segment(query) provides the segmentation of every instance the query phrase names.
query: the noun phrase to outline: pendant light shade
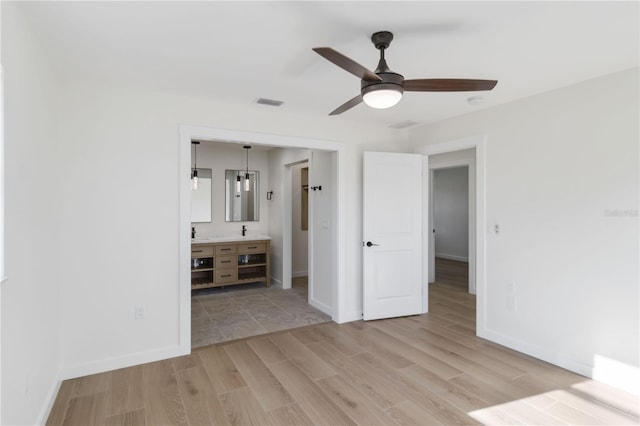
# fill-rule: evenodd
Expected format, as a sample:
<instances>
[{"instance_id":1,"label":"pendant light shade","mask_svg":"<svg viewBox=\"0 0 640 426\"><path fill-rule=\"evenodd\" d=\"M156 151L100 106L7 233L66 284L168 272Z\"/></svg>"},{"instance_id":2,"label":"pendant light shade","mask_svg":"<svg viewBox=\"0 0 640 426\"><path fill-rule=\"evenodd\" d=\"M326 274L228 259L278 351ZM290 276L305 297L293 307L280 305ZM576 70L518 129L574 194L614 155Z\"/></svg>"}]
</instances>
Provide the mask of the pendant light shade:
<instances>
[{"instance_id":1,"label":"pendant light shade","mask_svg":"<svg viewBox=\"0 0 640 426\"><path fill-rule=\"evenodd\" d=\"M198 190L199 188L199 180L198 176L197 169L194 169L192 175L191 179L192 183L192 190Z\"/></svg>"},{"instance_id":2,"label":"pendant light shade","mask_svg":"<svg viewBox=\"0 0 640 426\"><path fill-rule=\"evenodd\" d=\"M194 148L194 166L192 169L191 176L192 190L198 190L199 186L199 183L197 167L197 145L201 144L200 143L199 141L191 141L192 145Z\"/></svg>"},{"instance_id":3,"label":"pendant light shade","mask_svg":"<svg viewBox=\"0 0 640 426\"><path fill-rule=\"evenodd\" d=\"M244 190L248 192L249 190L250 192L250 177L248 167L248 160L249 148L250 150L252 146L246 145L242 147L246 150L246 166L245 179Z\"/></svg>"},{"instance_id":4,"label":"pendant light shade","mask_svg":"<svg viewBox=\"0 0 640 426\"><path fill-rule=\"evenodd\" d=\"M239 173L236 177L236 193L240 193L241 189L241 177Z\"/></svg>"}]
</instances>

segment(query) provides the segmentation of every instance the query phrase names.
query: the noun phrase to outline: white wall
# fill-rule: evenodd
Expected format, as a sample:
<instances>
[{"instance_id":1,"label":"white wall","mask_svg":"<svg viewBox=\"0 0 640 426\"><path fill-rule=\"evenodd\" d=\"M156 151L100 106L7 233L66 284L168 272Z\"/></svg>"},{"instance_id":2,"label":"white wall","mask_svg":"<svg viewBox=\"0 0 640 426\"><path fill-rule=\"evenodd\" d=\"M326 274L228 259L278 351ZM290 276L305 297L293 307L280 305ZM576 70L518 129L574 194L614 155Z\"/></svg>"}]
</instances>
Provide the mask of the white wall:
<instances>
[{"instance_id":1,"label":"white wall","mask_svg":"<svg viewBox=\"0 0 640 426\"><path fill-rule=\"evenodd\" d=\"M460 261L468 261L469 208L468 167L453 167L442 169L434 170L433 191L434 204L433 208L435 233L435 256Z\"/></svg>"},{"instance_id":2,"label":"white wall","mask_svg":"<svg viewBox=\"0 0 640 426\"><path fill-rule=\"evenodd\" d=\"M313 216L312 253L313 257L309 291L311 304L326 313L331 313L333 308L333 296L334 278L333 269L336 264L336 255L334 234L335 226L333 215L336 204L336 188L333 177L335 169L332 164L335 160L335 153L313 150L309 179L309 185L323 188L315 191L309 190L310 211Z\"/></svg>"},{"instance_id":3,"label":"white wall","mask_svg":"<svg viewBox=\"0 0 640 426\"><path fill-rule=\"evenodd\" d=\"M60 104L62 186L59 193L63 213L60 225L62 230L61 267L64 272L62 313L63 333L63 376L68 377L172 354L179 341L178 317L179 245L179 123L200 125L265 133L297 135L345 142L349 174L357 175L361 165L358 142L383 142L390 146L401 145L402 134L386 128L334 120L330 117L306 117L289 111L255 105L240 105L105 85L100 82L76 80L62 82L65 95ZM359 179L345 178L348 217L345 226L347 232L345 254L348 310L356 312L361 295L361 273L357 258L360 253ZM134 308L137 303L146 307L146 319L134 320ZM78 183L73 179L78 173L94 176L92 180ZM279 191L274 189L275 202ZM85 336L99 336L89 340Z\"/></svg>"},{"instance_id":4,"label":"white wall","mask_svg":"<svg viewBox=\"0 0 640 426\"><path fill-rule=\"evenodd\" d=\"M1 370L2 417L0 423L4 425L35 424L43 421L48 409L48 405L56 390L60 358L61 272L59 267L60 203L56 195L60 183L58 174L57 103L62 93L57 90L55 76L46 60L46 53L33 36L15 4L2 1L2 64L4 68L4 111L5 169L3 179L5 190L5 264L7 281L2 283L1 328L2 341Z\"/></svg>"},{"instance_id":5,"label":"white wall","mask_svg":"<svg viewBox=\"0 0 640 426\"><path fill-rule=\"evenodd\" d=\"M422 145L458 139L472 135L486 134L486 231L500 225L500 234L489 233L486 245L486 325L485 337L582 373L639 392L639 321L638 263L639 125L638 72L637 68L413 130L414 149ZM514 311L507 308L507 286L514 282L516 302Z\"/></svg>"},{"instance_id":6,"label":"white wall","mask_svg":"<svg viewBox=\"0 0 640 426\"><path fill-rule=\"evenodd\" d=\"M292 165L289 170L293 172L293 166L297 163L304 162L310 159L311 151L306 149L277 148L269 151L269 166L270 174L269 189L274 191L272 200L268 202L270 205L270 211L269 234L272 238L271 243L271 254L272 262L271 267L272 279L276 284L282 285L284 272L283 265L286 257L288 260L285 267L289 269L288 273L291 273L293 253L284 253L284 237L291 238L291 230L284 230L285 223L283 219L287 213L286 209L284 193L288 187L285 183L285 166ZM293 214L292 208L288 213ZM292 203L296 201L292 199Z\"/></svg>"},{"instance_id":7,"label":"white wall","mask_svg":"<svg viewBox=\"0 0 640 426\"><path fill-rule=\"evenodd\" d=\"M249 152L249 169L260 171L259 194L259 200L260 212L259 221L235 222L225 222L225 170L244 170L246 166L246 153L241 144L221 143L202 141L197 150L197 168L207 168L212 169L212 222L191 223L196 230L196 238L234 235L241 237L242 225L247 225L247 235L263 235L267 234L269 219L269 205L266 200L266 193L269 180L268 159L268 151L263 148L254 147Z\"/></svg>"},{"instance_id":8,"label":"white wall","mask_svg":"<svg viewBox=\"0 0 640 426\"><path fill-rule=\"evenodd\" d=\"M292 177L292 229L291 233L292 237L292 274L294 277L299 276L307 276L308 272L308 230L301 229L302 215L302 201L301 172L302 168L308 167L308 163L302 163L291 167Z\"/></svg>"}]
</instances>

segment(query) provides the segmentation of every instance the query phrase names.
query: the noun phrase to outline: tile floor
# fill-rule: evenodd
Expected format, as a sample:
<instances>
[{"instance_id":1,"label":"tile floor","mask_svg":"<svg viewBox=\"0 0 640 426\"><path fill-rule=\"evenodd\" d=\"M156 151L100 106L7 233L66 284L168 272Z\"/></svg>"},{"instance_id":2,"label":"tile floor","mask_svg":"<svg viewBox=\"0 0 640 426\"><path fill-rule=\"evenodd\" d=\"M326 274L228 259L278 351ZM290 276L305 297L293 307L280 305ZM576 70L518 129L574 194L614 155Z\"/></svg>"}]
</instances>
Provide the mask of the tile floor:
<instances>
[{"instance_id":1,"label":"tile floor","mask_svg":"<svg viewBox=\"0 0 640 426\"><path fill-rule=\"evenodd\" d=\"M307 277L293 278L292 289L286 291L276 287L266 288L260 283L201 290L192 294L191 334L193 348L204 346L215 343L313 324L331 321L330 317L307 303Z\"/></svg>"}]
</instances>

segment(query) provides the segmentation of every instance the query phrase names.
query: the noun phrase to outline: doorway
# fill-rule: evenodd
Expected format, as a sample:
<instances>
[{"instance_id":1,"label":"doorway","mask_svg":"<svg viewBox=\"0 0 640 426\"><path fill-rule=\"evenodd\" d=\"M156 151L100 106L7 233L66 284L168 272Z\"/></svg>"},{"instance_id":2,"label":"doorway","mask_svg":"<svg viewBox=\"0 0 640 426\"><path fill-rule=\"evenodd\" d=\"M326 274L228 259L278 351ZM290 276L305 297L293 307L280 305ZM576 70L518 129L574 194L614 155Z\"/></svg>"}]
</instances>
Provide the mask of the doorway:
<instances>
[{"instance_id":1,"label":"doorway","mask_svg":"<svg viewBox=\"0 0 640 426\"><path fill-rule=\"evenodd\" d=\"M424 240L428 275L424 277L427 284L435 281L435 240L433 236L432 209L433 204L431 199L432 189L432 169L451 167L468 167L469 189L469 230L468 234L469 254L468 271L469 291L463 293L473 297L476 313L475 327L476 335L483 337L487 336L486 317L486 295L485 288L486 276L485 253L486 237L485 228L486 220L485 195L484 191L485 185L486 135L477 135L469 137L421 147L419 152L425 156L425 165L429 171L424 178L429 193L425 198L428 208L429 214L425 221ZM426 290L429 294L431 285L426 285Z\"/></svg>"},{"instance_id":2,"label":"doorway","mask_svg":"<svg viewBox=\"0 0 640 426\"><path fill-rule=\"evenodd\" d=\"M464 284L459 280L463 279L469 293L476 294L474 262L475 254L474 238L471 232L475 224L475 199L474 195L475 173L475 150L471 149L455 153L461 159L450 161L450 154L441 154L430 157L429 172L430 179L429 194L430 252L429 259L429 282L439 281L442 274L447 275L454 273L459 275L463 269L467 271L465 276L456 278L457 285Z\"/></svg>"},{"instance_id":3,"label":"doorway","mask_svg":"<svg viewBox=\"0 0 640 426\"><path fill-rule=\"evenodd\" d=\"M333 162L326 172L332 177L329 194L333 202L330 208L331 226L325 226L323 220L323 227L330 238L324 241L319 237L319 244L325 244L318 252L329 253L318 259L320 269L331 278L325 283L332 288L328 291L331 296L328 307L332 319L339 321L340 316L339 304L344 286L344 259L338 255L342 252L339 242L343 240L345 216L344 205L345 196L344 181L344 147L342 143L246 132L230 131L221 129L186 126L180 126L180 148L181 158L180 162L181 176L180 195L180 279L179 295L180 303L180 348L185 353L189 353L191 346L191 302L189 258L190 254L190 181L186 178L190 165L190 147L192 139L205 140L218 140L236 144L251 144L255 146L266 146L293 149L322 150L327 153ZM283 239L281 233L279 238L272 239L272 265L278 264L282 272L286 256L283 250ZM283 199L283 187L273 188L274 201ZM283 224L282 215L273 221ZM310 248L314 248L314 242L310 242Z\"/></svg>"}]
</instances>

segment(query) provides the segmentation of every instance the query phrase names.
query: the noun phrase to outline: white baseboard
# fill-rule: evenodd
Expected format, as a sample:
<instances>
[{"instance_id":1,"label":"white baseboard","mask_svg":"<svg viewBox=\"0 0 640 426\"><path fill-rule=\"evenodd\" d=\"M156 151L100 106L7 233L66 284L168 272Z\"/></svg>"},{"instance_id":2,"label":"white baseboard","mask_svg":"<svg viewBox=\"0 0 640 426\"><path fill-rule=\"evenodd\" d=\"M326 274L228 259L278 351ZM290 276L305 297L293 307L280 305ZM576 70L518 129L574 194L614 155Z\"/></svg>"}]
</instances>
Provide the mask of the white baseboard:
<instances>
[{"instance_id":1,"label":"white baseboard","mask_svg":"<svg viewBox=\"0 0 640 426\"><path fill-rule=\"evenodd\" d=\"M585 364L564 356L560 355L553 351L515 339L495 331L477 329L478 336L499 344L558 366L584 376L607 384L630 393L640 396L640 368L626 365L618 362L605 359L600 362L596 358L594 366Z\"/></svg>"},{"instance_id":2,"label":"white baseboard","mask_svg":"<svg viewBox=\"0 0 640 426\"><path fill-rule=\"evenodd\" d=\"M149 351L136 353L115 357L103 359L86 363L62 367L60 373L61 380L69 379L118 369L166 359L186 355L192 352L190 346L173 346L171 347L161 348Z\"/></svg>"},{"instance_id":3,"label":"white baseboard","mask_svg":"<svg viewBox=\"0 0 640 426\"><path fill-rule=\"evenodd\" d=\"M332 308L329 306L312 298L309 299L309 304L315 308L330 316L333 316Z\"/></svg>"},{"instance_id":4,"label":"white baseboard","mask_svg":"<svg viewBox=\"0 0 640 426\"><path fill-rule=\"evenodd\" d=\"M307 277L308 275L308 271L304 270L306 271L296 271L292 272L292 278L303 277Z\"/></svg>"},{"instance_id":5,"label":"white baseboard","mask_svg":"<svg viewBox=\"0 0 640 426\"><path fill-rule=\"evenodd\" d=\"M62 380L56 380L53 384L46 397L45 402L39 414L37 419L36 424L41 425L45 425L54 404L62 382Z\"/></svg>"},{"instance_id":6,"label":"white baseboard","mask_svg":"<svg viewBox=\"0 0 640 426\"><path fill-rule=\"evenodd\" d=\"M347 312L337 321L334 319L335 322L340 323L340 324L354 321L358 321L363 319L363 316L362 311L350 311L352 312Z\"/></svg>"},{"instance_id":7,"label":"white baseboard","mask_svg":"<svg viewBox=\"0 0 640 426\"><path fill-rule=\"evenodd\" d=\"M640 368L631 366L599 355L595 355L592 377L593 379L623 390L640 397Z\"/></svg>"},{"instance_id":8,"label":"white baseboard","mask_svg":"<svg viewBox=\"0 0 640 426\"><path fill-rule=\"evenodd\" d=\"M75 378L142 364L189 354L192 351L190 347L175 346L156 350L125 355L123 356L104 359L92 362L62 367L58 375L59 379L54 383L47 396L47 398L39 414L37 424L45 424L49 416L61 385L62 381Z\"/></svg>"},{"instance_id":9,"label":"white baseboard","mask_svg":"<svg viewBox=\"0 0 640 426\"><path fill-rule=\"evenodd\" d=\"M459 261L468 263L469 261L468 257L465 257L454 255L443 253L436 253L435 256L437 258L441 258L451 260Z\"/></svg>"},{"instance_id":10,"label":"white baseboard","mask_svg":"<svg viewBox=\"0 0 640 426\"><path fill-rule=\"evenodd\" d=\"M282 281L277 279L273 277L272 276L270 280L272 288L273 287L276 287L282 289Z\"/></svg>"}]
</instances>

